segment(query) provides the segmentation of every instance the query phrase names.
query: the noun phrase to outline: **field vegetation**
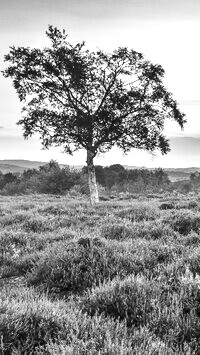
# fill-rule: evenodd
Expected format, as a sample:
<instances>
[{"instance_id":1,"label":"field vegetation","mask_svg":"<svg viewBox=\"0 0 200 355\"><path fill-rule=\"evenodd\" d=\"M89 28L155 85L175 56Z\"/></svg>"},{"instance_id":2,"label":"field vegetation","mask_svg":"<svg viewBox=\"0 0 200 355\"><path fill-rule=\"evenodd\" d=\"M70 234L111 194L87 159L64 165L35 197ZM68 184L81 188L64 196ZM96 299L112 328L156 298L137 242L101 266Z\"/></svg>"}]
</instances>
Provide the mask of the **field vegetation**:
<instances>
[{"instance_id":1,"label":"field vegetation","mask_svg":"<svg viewBox=\"0 0 200 355\"><path fill-rule=\"evenodd\" d=\"M22 173L11 173L11 172L4 174L0 172L0 194L4 195L27 194L35 193L46 194L64 194L72 190L77 194L78 191L79 193L89 195L88 176L87 168L85 167L81 170L76 170L68 166L60 167L56 161L52 160L48 163L40 166L39 168L27 169ZM104 195L118 194L125 192L132 193L136 193L152 191L156 191L160 189L171 190L173 189L173 185L171 185L167 173L160 169L156 169L151 171L147 169L125 169L121 164L114 164L108 167L95 166L96 179L100 189L100 196L102 197L101 189L106 193Z\"/></svg>"},{"instance_id":2,"label":"field vegetation","mask_svg":"<svg viewBox=\"0 0 200 355\"><path fill-rule=\"evenodd\" d=\"M104 200L95 206L90 206L89 200L79 194L75 199L68 195L43 195L1 196L0 218L0 351L2 355L26 354L67 355L106 354L111 355L200 354L200 195L191 193L186 195L175 192L142 196L137 198Z\"/></svg>"}]
</instances>

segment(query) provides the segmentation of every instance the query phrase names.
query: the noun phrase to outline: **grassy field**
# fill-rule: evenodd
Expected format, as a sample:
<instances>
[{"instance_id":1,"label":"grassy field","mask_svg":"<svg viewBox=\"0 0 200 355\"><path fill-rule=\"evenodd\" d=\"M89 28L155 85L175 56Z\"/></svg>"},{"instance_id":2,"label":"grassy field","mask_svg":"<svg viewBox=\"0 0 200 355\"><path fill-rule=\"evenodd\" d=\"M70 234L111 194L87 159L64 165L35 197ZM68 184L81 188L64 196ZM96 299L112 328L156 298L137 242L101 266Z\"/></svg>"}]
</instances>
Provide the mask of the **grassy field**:
<instances>
[{"instance_id":1,"label":"grassy field","mask_svg":"<svg viewBox=\"0 0 200 355\"><path fill-rule=\"evenodd\" d=\"M62 355L93 355L131 355L200 354L200 196L175 194L128 200L102 202L97 206L91 207L88 202L82 199L73 200L67 197L53 196L24 196L12 197L1 196L0 213L0 354L5 355L29 354Z\"/></svg>"}]
</instances>

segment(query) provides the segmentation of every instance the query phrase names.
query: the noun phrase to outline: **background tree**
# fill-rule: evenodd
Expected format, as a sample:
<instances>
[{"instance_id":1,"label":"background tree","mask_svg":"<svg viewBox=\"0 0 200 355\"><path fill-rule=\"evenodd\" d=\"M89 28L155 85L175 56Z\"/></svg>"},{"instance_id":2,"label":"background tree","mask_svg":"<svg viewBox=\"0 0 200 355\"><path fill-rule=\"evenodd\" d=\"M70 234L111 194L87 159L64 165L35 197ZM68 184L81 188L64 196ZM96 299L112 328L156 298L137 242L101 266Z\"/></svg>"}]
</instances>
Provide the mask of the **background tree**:
<instances>
[{"instance_id":1,"label":"background tree","mask_svg":"<svg viewBox=\"0 0 200 355\"><path fill-rule=\"evenodd\" d=\"M51 48L33 49L22 47L16 48L12 46L4 61L9 62L9 66L3 71L4 77L10 77L21 101L26 101L27 105L23 109L23 117L18 123L22 125L26 138L37 132L39 133L43 146L47 148L52 145L63 146L65 152L72 154L76 150L83 148L87 151L87 162L91 202L94 203L98 201L98 196L93 159L99 153L105 153L115 145L119 147L126 153L132 148L144 149L152 153L157 148L165 155L169 150L169 142L162 133L165 119L172 118L182 127L185 121L184 117L171 95L165 88L163 84L164 69L159 65L155 65L144 59L142 54L126 48L119 48L112 53L105 53L100 50L92 52L86 49L84 42L73 45L68 42L66 34L55 27L50 26L46 33L51 42Z\"/></svg>"},{"instance_id":2,"label":"background tree","mask_svg":"<svg viewBox=\"0 0 200 355\"><path fill-rule=\"evenodd\" d=\"M105 175L104 168L102 166L98 165L94 167L96 168L95 169L96 179L99 184L103 186L105 185Z\"/></svg>"},{"instance_id":3,"label":"background tree","mask_svg":"<svg viewBox=\"0 0 200 355\"><path fill-rule=\"evenodd\" d=\"M39 167L39 178L38 191L42 193L46 193L61 194L69 190L70 190L70 188L74 186L80 177L80 173L73 170L70 170L69 166L65 166L64 168L60 168L59 164L55 161L51 160L49 163Z\"/></svg>"},{"instance_id":4,"label":"background tree","mask_svg":"<svg viewBox=\"0 0 200 355\"><path fill-rule=\"evenodd\" d=\"M4 186L6 186L8 184L12 183L16 183L18 180L17 176L14 174L10 172L5 174L0 173L0 189L4 188Z\"/></svg>"}]
</instances>

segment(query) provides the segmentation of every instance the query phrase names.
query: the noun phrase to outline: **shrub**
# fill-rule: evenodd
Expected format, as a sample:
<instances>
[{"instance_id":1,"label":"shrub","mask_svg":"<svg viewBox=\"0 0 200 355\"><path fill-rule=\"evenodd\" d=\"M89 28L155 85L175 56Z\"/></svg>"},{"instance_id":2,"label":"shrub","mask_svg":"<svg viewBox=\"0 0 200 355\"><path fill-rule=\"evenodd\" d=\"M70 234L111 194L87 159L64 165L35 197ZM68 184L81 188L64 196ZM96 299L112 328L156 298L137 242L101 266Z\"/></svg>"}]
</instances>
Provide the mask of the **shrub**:
<instances>
[{"instance_id":1,"label":"shrub","mask_svg":"<svg viewBox=\"0 0 200 355\"><path fill-rule=\"evenodd\" d=\"M190 200L192 201L185 200L187 201L178 201L176 205L176 209L196 209L194 208L198 207L198 203L195 201Z\"/></svg>"},{"instance_id":2,"label":"shrub","mask_svg":"<svg viewBox=\"0 0 200 355\"><path fill-rule=\"evenodd\" d=\"M10 226L14 226L20 224L21 224L27 220L32 216L26 212L18 212L20 213L15 213L1 217L0 222L0 223L2 226L3 227Z\"/></svg>"},{"instance_id":3,"label":"shrub","mask_svg":"<svg viewBox=\"0 0 200 355\"><path fill-rule=\"evenodd\" d=\"M200 245L200 235L194 232L191 232L191 233L187 235L183 238L183 236L181 240L184 245L187 246L198 246L199 243Z\"/></svg>"},{"instance_id":4,"label":"shrub","mask_svg":"<svg viewBox=\"0 0 200 355\"><path fill-rule=\"evenodd\" d=\"M188 205L188 209L193 208L191 209L198 207L198 203L195 201L189 201Z\"/></svg>"},{"instance_id":5,"label":"shrub","mask_svg":"<svg viewBox=\"0 0 200 355\"><path fill-rule=\"evenodd\" d=\"M18 181L14 182L11 182L6 184L2 190L1 189L0 194L5 195L14 195L25 194L27 192L27 188L26 183L25 183L22 181Z\"/></svg>"},{"instance_id":6,"label":"shrub","mask_svg":"<svg viewBox=\"0 0 200 355\"><path fill-rule=\"evenodd\" d=\"M21 231L15 232L8 230L4 229L0 234L0 263L6 259L18 257L22 252L22 251L25 247L27 242L27 238L26 237Z\"/></svg>"},{"instance_id":7,"label":"shrub","mask_svg":"<svg viewBox=\"0 0 200 355\"><path fill-rule=\"evenodd\" d=\"M139 239L132 244L132 251L129 246L129 252L132 253L132 259L135 264L135 273L141 273L141 272L145 275L154 275L154 268L157 268L158 264L163 264L167 265L169 262L173 262L180 255L182 255L183 247L178 245L169 245L163 242L159 243L156 241L139 240Z\"/></svg>"},{"instance_id":8,"label":"shrub","mask_svg":"<svg viewBox=\"0 0 200 355\"><path fill-rule=\"evenodd\" d=\"M198 232L200 227L200 214L189 210L183 210L181 211L176 211L176 212L165 217L163 219L164 222L169 224L173 229L181 234L185 235L189 234L192 230L196 232Z\"/></svg>"},{"instance_id":9,"label":"shrub","mask_svg":"<svg viewBox=\"0 0 200 355\"><path fill-rule=\"evenodd\" d=\"M158 220L159 221L145 221L142 223L135 223L132 228L132 233L134 236L134 238L144 238L148 240L154 240L164 238L169 239L170 236L175 237L175 233L174 230L167 225L163 224L162 222Z\"/></svg>"},{"instance_id":10,"label":"shrub","mask_svg":"<svg viewBox=\"0 0 200 355\"><path fill-rule=\"evenodd\" d=\"M75 338L69 346L66 341L60 341L57 343L49 342L45 347L41 347L36 351L35 355L155 355L153 354L162 355L175 355L179 353L178 345L171 347L170 343L162 341L151 332L145 327L138 329L134 329L128 337L123 339L110 336L113 334L109 331L107 331L105 339L101 337L103 339L99 342L100 335L98 331L91 335L91 340L87 342L86 341L78 342ZM193 355L186 343L184 347L184 354Z\"/></svg>"},{"instance_id":11,"label":"shrub","mask_svg":"<svg viewBox=\"0 0 200 355\"><path fill-rule=\"evenodd\" d=\"M99 199L101 201L109 201L110 197L109 199L109 196L100 196Z\"/></svg>"},{"instance_id":12,"label":"shrub","mask_svg":"<svg viewBox=\"0 0 200 355\"><path fill-rule=\"evenodd\" d=\"M2 334L0 348L3 354L62 354L62 351L69 351L73 350L72 354L125 354L131 354L131 340L127 332L126 325L103 317L90 317L84 314L76 307L67 306L65 302L57 301L51 301L44 295L39 295L32 289L24 288L20 290L13 290L8 293L1 290L1 296L2 302L0 308L1 315L0 324L0 329ZM70 352L64 352L64 354L70 354Z\"/></svg>"},{"instance_id":13,"label":"shrub","mask_svg":"<svg viewBox=\"0 0 200 355\"><path fill-rule=\"evenodd\" d=\"M60 313L60 319L61 317L61 310L58 305L56 311L52 306L50 302L44 297L39 298L35 293L24 289L24 293L18 295L14 294L3 301L1 308L2 317L0 323L3 336L3 343L4 349L8 354L12 354L12 349L18 349L19 353L33 353L34 348L39 344L45 344L50 338L54 338L62 328L62 318L60 324L55 319L54 312Z\"/></svg>"},{"instance_id":14,"label":"shrub","mask_svg":"<svg viewBox=\"0 0 200 355\"><path fill-rule=\"evenodd\" d=\"M38 212L46 215L50 215L59 216L64 215L69 213L69 209L67 208L62 207L64 206L54 205L49 205L51 206L47 206L39 209Z\"/></svg>"},{"instance_id":15,"label":"shrub","mask_svg":"<svg viewBox=\"0 0 200 355\"><path fill-rule=\"evenodd\" d=\"M132 207L124 208L121 210L116 212L116 216L121 218L125 218L128 219L133 222L139 222L145 220L152 220L156 219L159 215L158 210L155 208L145 204L140 203L142 204L136 204Z\"/></svg>"},{"instance_id":16,"label":"shrub","mask_svg":"<svg viewBox=\"0 0 200 355\"><path fill-rule=\"evenodd\" d=\"M35 208L35 204L33 203L28 203L30 202L26 203L23 203L19 205L19 209L22 210L27 211L31 209L34 209Z\"/></svg>"},{"instance_id":17,"label":"shrub","mask_svg":"<svg viewBox=\"0 0 200 355\"><path fill-rule=\"evenodd\" d=\"M173 292L180 288L180 279L183 274L185 274L187 265L186 262L183 257L178 257L170 263L166 264L158 264L150 275L150 277L154 277L157 282L159 282L164 292L167 290L171 290L171 292Z\"/></svg>"},{"instance_id":18,"label":"shrub","mask_svg":"<svg viewBox=\"0 0 200 355\"><path fill-rule=\"evenodd\" d=\"M29 284L41 284L43 287L52 291L61 292L81 292L87 288L97 284L101 281L111 279L117 275L126 275L134 271L136 267L134 261L131 256L121 250L120 246L107 244L98 238L81 238L76 241L61 242L55 243L50 247L44 251L40 258L33 268L29 276Z\"/></svg>"},{"instance_id":19,"label":"shrub","mask_svg":"<svg viewBox=\"0 0 200 355\"><path fill-rule=\"evenodd\" d=\"M128 226L122 223L117 223L119 224L108 224L102 227L101 230L101 236L107 239L114 239L119 240L133 237L133 226Z\"/></svg>"},{"instance_id":20,"label":"shrub","mask_svg":"<svg viewBox=\"0 0 200 355\"><path fill-rule=\"evenodd\" d=\"M188 352L184 352L184 348L188 348L189 353L190 354L196 354L199 352L200 344L199 336L200 326L200 308L199 304L200 292L199 290L200 282L199 278L195 280L192 275L186 271L184 275L179 278L179 288L174 292L170 289L166 290L155 308L155 312L152 315L152 320L149 324L149 330L162 340L169 339L172 346L178 346L179 350L178 353L184 354Z\"/></svg>"},{"instance_id":21,"label":"shrub","mask_svg":"<svg viewBox=\"0 0 200 355\"><path fill-rule=\"evenodd\" d=\"M158 354L165 353L167 344L172 347L177 354L195 354L200 345L199 337L200 323L199 317L200 315L200 306L199 302L200 294L200 277L194 278L190 272L186 270L184 274L179 275L179 286L175 290L169 286L166 282L149 281L142 277L135 278L131 276L123 280L116 279L109 283L102 285L87 292L82 300L83 306L83 310L91 315L97 312L117 319L121 319L125 320L128 327L131 327L131 331L136 327L140 328L145 325L148 327L149 335L154 334L161 342L163 346L163 351ZM184 352L187 348L188 352Z\"/></svg>"},{"instance_id":22,"label":"shrub","mask_svg":"<svg viewBox=\"0 0 200 355\"><path fill-rule=\"evenodd\" d=\"M35 285L39 285L54 292L59 292L66 293L70 292L79 293L106 280L113 279L116 275L123 277L133 273L137 274L140 272L149 273L159 263L166 263L174 260L181 251L181 247L177 246L169 246L165 244L158 245L157 243L137 240L134 243L130 241L121 243L113 240L107 242L98 238L81 238L78 240L74 240L66 242L62 242L54 243L41 253L39 260L35 263L29 276L29 283Z\"/></svg>"},{"instance_id":23,"label":"shrub","mask_svg":"<svg viewBox=\"0 0 200 355\"><path fill-rule=\"evenodd\" d=\"M200 275L200 247L198 247L196 248L191 250L191 251L188 257L187 258L187 262L189 266L189 268L193 275L196 276L197 274Z\"/></svg>"},{"instance_id":24,"label":"shrub","mask_svg":"<svg viewBox=\"0 0 200 355\"><path fill-rule=\"evenodd\" d=\"M39 216L35 216L28 219L23 223L23 228L24 228L26 232L29 232L40 233L45 231L49 231L53 229L53 225L51 220L50 219L46 219L43 217Z\"/></svg>"},{"instance_id":25,"label":"shrub","mask_svg":"<svg viewBox=\"0 0 200 355\"><path fill-rule=\"evenodd\" d=\"M31 252L33 253L23 255L18 258L14 258L12 257L4 261L4 266L7 266L3 272L3 277L17 275L25 275L26 273L31 271L35 264L37 260L39 260L41 256L41 252L40 252L34 251L36 252Z\"/></svg>"},{"instance_id":26,"label":"shrub","mask_svg":"<svg viewBox=\"0 0 200 355\"><path fill-rule=\"evenodd\" d=\"M175 208L174 204L169 202L164 202L166 203L163 203L158 207L162 210L174 209Z\"/></svg>"},{"instance_id":27,"label":"shrub","mask_svg":"<svg viewBox=\"0 0 200 355\"><path fill-rule=\"evenodd\" d=\"M137 277L129 276L123 280L115 279L108 283L106 283L87 292L82 301L82 306L84 311L93 316L96 313L114 317L116 319L125 320L128 327L135 325L137 327L144 326L148 321L149 315L153 310L153 299L159 296L160 291L154 282L149 281L143 277Z\"/></svg>"},{"instance_id":28,"label":"shrub","mask_svg":"<svg viewBox=\"0 0 200 355\"><path fill-rule=\"evenodd\" d=\"M144 222L126 223L110 223L106 225L101 228L101 236L107 239L114 239L118 240L131 239L144 238L148 240L154 240L158 239L163 238L175 237L175 232L173 229L159 221L154 222L150 221L142 221Z\"/></svg>"}]
</instances>

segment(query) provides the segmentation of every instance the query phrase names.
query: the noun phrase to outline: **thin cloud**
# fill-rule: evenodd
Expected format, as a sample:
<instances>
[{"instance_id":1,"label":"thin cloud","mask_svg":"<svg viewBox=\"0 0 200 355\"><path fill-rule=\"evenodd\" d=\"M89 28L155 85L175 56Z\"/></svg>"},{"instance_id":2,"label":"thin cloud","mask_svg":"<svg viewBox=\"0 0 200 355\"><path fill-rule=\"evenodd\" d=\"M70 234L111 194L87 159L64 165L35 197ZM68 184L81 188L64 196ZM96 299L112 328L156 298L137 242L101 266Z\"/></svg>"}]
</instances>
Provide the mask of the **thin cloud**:
<instances>
[{"instance_id":1,"label":"thin cloud","mask_svg":"<svg viewBox=\"0 0 200 355\"><path fill-rule=\"evenodd\" d=\"M193 133L187 134L189 135L182 133L184 134L180 134L174 133L176 134L171 134L167 136L171 139L200 139L200 133L192 134Z\"/></svg>"},{"instance_id":2,"label":"thin cloud","mask_svg":"<svg viewBox=\"0 0 200 355\"><path fill-rule=\"evenodd\" d=\"M6 127L0 126L0 129L4 129Z\"/></svg>"},{"instance_id":3,"label":"thin cloud","mask_svg":"<svg viewBox=\"0 0 200 355\"><path fill-rule=\"evenodd\" d=\"M200 100L182 100L178 102L182 104L185 105L200 105Z\"/></svg>"}]
</instances>

